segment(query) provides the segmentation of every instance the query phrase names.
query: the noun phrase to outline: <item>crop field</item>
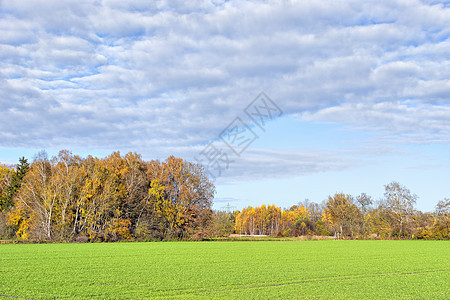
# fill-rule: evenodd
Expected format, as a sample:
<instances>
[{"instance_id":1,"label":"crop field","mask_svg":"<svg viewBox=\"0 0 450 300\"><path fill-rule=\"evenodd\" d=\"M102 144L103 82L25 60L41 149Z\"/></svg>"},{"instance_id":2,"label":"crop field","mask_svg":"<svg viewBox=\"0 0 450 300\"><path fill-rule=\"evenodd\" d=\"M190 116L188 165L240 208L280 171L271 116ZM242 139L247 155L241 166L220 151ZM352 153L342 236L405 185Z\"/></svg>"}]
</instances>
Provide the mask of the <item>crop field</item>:
<instances>
[{"instance_id":1,"label":"crop field","mask_svg":"<svg viewBox=\"0 0 450 300\"><path fill-rule=\"evenodd\" d=\"M0 298L7 297L37 299L61 299L68 298L91 299L113 299L218 298L232 298L253 299L276 298L419 298L450 299L450 241L328 241L187 242L68 244L32 244L0 245Z\"/></svg>"}]
</instances>

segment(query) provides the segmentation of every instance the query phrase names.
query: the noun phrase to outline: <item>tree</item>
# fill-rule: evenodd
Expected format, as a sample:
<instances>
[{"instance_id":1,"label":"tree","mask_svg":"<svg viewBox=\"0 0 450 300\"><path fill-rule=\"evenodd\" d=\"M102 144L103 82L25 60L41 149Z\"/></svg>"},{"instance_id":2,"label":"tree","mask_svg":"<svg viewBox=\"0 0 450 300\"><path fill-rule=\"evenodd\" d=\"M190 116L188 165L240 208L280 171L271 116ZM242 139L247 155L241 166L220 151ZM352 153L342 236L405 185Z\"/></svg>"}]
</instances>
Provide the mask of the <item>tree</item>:
<instances>
[{"instance_id":1,"label":"tree","mask_svg":"<svg viewBox=\"0 0 450 300\"><path fill-rule=\"evenodd\" d=\"M150 184L147 180L146 174L147 170L147 165L143 160L140 154L129 152L124 158L126 165L127 171L124 177L124 183L127 190L127 196L124 202L122 203L123 217L131 221L131 226L135 232L138 227L142 217L147 217L149 198L148 192L150 188Z\"/></svg>"},{"instance_id":2,"label":"tree","mask_svg":"<svg viewBox=\"0 0 450 300\"><path fill-rule=\"evenodd\" d=\"M348 235L353 237L355 232L355 226L357 222L360 217L360 212L357 206L353 202L353 197L350 195L346 195L342 193L338 193L333 196L330 196L326 204L326 208L324 211L324 221L331 225L334 230L341 236Z\"/></svg>"},{"instance_id":3,"label":"tree","mask_svg":"<svg viewBox=\"0 0 450 300\"><path fill-rule=\"evenodd\" d=\"M55 182L52 181L52 166L45 151L41 151L35 157L32 166L23 179L20 190L17 194L16 205L10 216L14 224L19 226L18 236L27 237L32 233L39 239L51 239L52 233L52 224L54 220L54 214L56 201L60 186Z\"/></svg>"},{"instance_id":4,"label":"tree","mask_svg":"<svg viewBox=\"0 0 450 300\"><path fill-rule=\"evenodd\" d=\"M268 211L268 218L267 223L268 221L268 226L267 226L269 231L265 234L273 235L277 235L280 230L281 214L281 208L277 207L273 204L267 207Z\"/></svg>"},{"instance_id":5,"label":"tree","mask_svg":"<svg viewBox=\"0 0 450 300\"><path fill-rule=\"evenodd\" d=\"M413 216L412 216L414 228L413 227L414 238L423 239L429 239L434 238L433 225L434 221L432 215L432 213L424 213L420 211L415 211Z\"/></svg>"},{"instance_id":6,"label":"tree","mask_svg":"<svg viewBox=\"0 0 450 300\"><path fill-rule=\"evenodd\" d=\"M361 231L363 235L367 235L367 219L369 219L365 216L367 215L368 209L373 203L373 202L372 198L365 193L363 193L356 197L356 202L362 214L362 221L361 219L362 226Z\"/></svg>"},{"instance_id":7,"label":"tree","mask_svg":"<svg viewBox=\"0 0 450 300\"><path fill-rule=\"evenodd\" d=\"M312 222L316 223L316 222L321 220L322 216L322 212L324 208L320 204L313 202L312 203L309 199L305 199L303 202L299 202L298 206L302 206L302 205L308 210L309 214L309 216Z\"/></svg>"},{"instance_id":8,"label":"tree","mask_svg":"<svg viewBox=\"0 0 450 300\"><path fill-rule=\"evenodd\" d=\"M12 179L12 183L10 193L10 199L12 199L17 191L20 189L21 183L30 168L30 166L26 158L24 157L23 157L19 159L19 163L16 165L16 169Z\"/></svg>"},{"instance_id":9,"label":"tree","mask_svg":"<svg viewBox=\"0 0 450 300\"><path fill-rule=\"evenodd\" d=\"M212 229L211 236L216 237L224 237L228 236L233 233L235 224L235 215L232 213L221 211L215 211L212 220Z\"/></svg>"},{"instance_id":10,"label":"tree","mask_svg":"<svg viewBox=\"0 0 450 300\"><path fill-rule=\"evenodd\" d=\"M414 212L414 205L417 199L417 195L411 193L409 189L394 181L385 186L385 197L387 209L389 210L393 217L395 228L399 235L399 236L403 236L405 233L405 229L408 229L407 226Z\"/></svg>"},{"instance_id":11,"label":"tree","mask_svg":"<svg viewBox=\"0 0 450 300\"><path fill-rule=\"evenodd\" d=\"M12 204L10 193L14 175L15 172L10 168L6 166L2 165L0 165L0 212L8 208L13 205Z\"/></svg>"},{"instance_id":12,"label":"tree","mask_svg":"<svg viewBox=\"0 0 450 300\"><path fill-rule=\"evenodd\" d=\"M205 171L200 165L187 162L179 158L172 156L161 163L157 161L152 162L149 166L147 172L148 178L151 183L151 188L149 191L152 206L161 219L161 225L166 237L171 238L181 238L193 235L211 216L212 212L211 207L215 189L214 185L209 180Z\"/></svg>"},{"instance_id":13,"label":"tree","mask_svg":"<svg viewBox=\"0 0 450 300\"><path fill-rule=\"evenodd\" d=\"M122 208L128 195L125 183L125 178L128 171L127 165L124 159L120 156L120 152L115 152L103 159L88 157L83 165L84 181L79 199L79 203L77 207L79 214L78 230L88 235L90 240L116 241L121 236L118 232L125 232L130 231L131 222L126 221L124 210Z\"/></svg>"},{"instance_id":14,"label":"tree","mask_svg":"<svg viewBox=\"0 0 450 300\"><path fill-rule=\"evenodd\" d=\"M392 228L393 221L393 217L390 211L388 210L384 201L378 201L375 208L371 212L366 215L365 220L369 227L370 232L375 234L384 238L392 236L393 229Z\"/></svg>"},{"instance_id":15,"label":"tree","mask_svg":"<svg viewBox=\"0 0 450 300\"><path fill-rule=\"evenodd\" d=\"M10 197L10 190L12 182L12 179L15 173L13 169L4 165L0 165L0 239L7 238L11 238L14 234L17 229L12 228L12 226L8 226L8 222L7 213L9 212L9 208L13 205Z\"/></svg>"},{"instance_id":16,"label":"tree","mask_svg":"<svg viewBox=\"0 0 450 300\"><path fill-rule=\"evenodd\" d=\"M435 211L438 216L448 216L450 213L450 200L449 198L445 198L437 203Z\"/></svg>"},{"instance_id":17,"label":"tree","mask_svg":"<svg viewBox=\"0 0 450 300\"><path fill-rule=\"evenodd\" d=\"M76 213L76 206L83 180L83 177L81 173L81 167L83 160L79 157L73 155L69 150L61 150L56 157L51 158L52 174L51 182L59 188L55 191L57 195L54 226L53 230L57 235L56 240L67 240L75 234L73 224L75 223Z\"/></svg>"},{"instance_id":18,"label":"tree","mask_svg":"<svg viewBox=\"0 0 450 300\"><path fill-rule=\"evenodd\" d=\"M435 219L433 227L433 235L437 238L442 239L440 238L445 238L449 239L450 237L450 199L446 198L438 202L436 206L435 213Z\"/></svg>"},{"instance_id":19,"label":"tree","mask_svg":"<svg viewBox=\"0 0 450 300\"><path fill-rule=\"evenodd\" d=\"M17 192L20 188L22 181L29 169L29 165L26 158L22 157L14 170L5 166L0 166L0 211L4 210L14 205L13 198Z\"/></svg>"}]
</instances>

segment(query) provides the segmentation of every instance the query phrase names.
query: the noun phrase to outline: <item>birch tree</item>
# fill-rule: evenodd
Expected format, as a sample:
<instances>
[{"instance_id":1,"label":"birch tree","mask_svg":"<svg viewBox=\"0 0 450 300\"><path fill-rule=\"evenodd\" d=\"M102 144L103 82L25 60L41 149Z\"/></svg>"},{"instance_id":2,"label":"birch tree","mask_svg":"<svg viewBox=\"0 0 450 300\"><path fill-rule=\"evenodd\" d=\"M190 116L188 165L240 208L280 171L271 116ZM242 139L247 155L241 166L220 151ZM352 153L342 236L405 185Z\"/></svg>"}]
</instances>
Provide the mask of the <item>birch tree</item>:
<instances>
[{"instance_id":1,"label":"birch tree","mask_svg":"<svg viewBox=\"0 0 450 300\"><path fill-rule=\"evenodd\" d=\"M395 228L398 232L399 236L404 236L406 228L410 219L414 212L414 206L417 199L417 195L411 193L409 189L397 182L394 181L385 186L385 198L387 209L389 210L393 217Z\"/></svg>"}]
</instances>

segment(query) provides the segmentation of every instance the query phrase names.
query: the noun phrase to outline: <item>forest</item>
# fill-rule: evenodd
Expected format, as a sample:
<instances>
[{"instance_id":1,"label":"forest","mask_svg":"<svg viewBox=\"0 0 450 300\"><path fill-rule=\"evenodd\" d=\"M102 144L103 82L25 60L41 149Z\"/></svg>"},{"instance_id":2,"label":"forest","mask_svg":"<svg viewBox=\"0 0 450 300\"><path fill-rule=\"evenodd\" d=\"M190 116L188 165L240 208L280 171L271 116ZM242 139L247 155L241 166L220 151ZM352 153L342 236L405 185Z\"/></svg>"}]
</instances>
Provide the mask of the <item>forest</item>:
<instances>
[{"instance_id":1,"label":"forest","mask_svg":"<svg viewBox=\"0 0 450 300\"><path fill-rule=\"evenodd\" d=\"M320 203L305 200L288 208L281 208L274 205L263 205L232 212L216 211L212 209L215 187L201 165L171 156L163 161L156 160L146 161L138 153L129 153L123 156L117 151L104 158L88 156L83 158L63 149L58 155L50 158L44 150L36 155L31 162L22 157L16 166L0 165L0 239L29 242L43 241L60 242L111 242L125 240L135 241L166 240L203 240L226 237L231 234L250 235L265 235L274 237L329 236L345 239L449 239L450 211L450 199L441 199L433 212L425 212L415 209L417 196L397 181L386 184L384 198L376 201L364 193L355 197L342 193L336 193Z\"/></svg>"}]
</instances>

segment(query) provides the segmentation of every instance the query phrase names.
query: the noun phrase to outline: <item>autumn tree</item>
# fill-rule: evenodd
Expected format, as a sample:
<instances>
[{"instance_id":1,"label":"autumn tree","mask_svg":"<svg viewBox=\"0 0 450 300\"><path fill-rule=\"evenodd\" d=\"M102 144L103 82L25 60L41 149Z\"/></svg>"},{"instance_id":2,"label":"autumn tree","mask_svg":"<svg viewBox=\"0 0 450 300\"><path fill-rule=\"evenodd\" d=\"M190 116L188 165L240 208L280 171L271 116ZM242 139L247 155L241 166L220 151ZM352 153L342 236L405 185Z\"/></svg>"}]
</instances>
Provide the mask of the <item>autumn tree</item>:
<instances>
[{"instance_id":1,"label":"autumn tree","mask_svg":"<svg viewBox=\"0 0 450 300\"><path fill-rule=\"evenodd\" d=\"M153 162L149 167L147 172L151 185L149 192L151 199L151 203L154 211L159 217L161 221L160 226L165 232L165 236L169 238L177 237L182 238L195 234L210 217L212 213L211 209L215 188L208 178L205 171L200 165L184 161L184 160L171 156L163 162Z\"/></svg>"},{"instance_id":2,"label":"autumn tree","mask_svg":"<svg viewBox=\"0 0 450 300\"><path fill-rule=\"evenodd\" d=\"M123 217L131 221L133 230L134 232L139 225L140 218L148 206L149 195L148 193L150 186L146 175L148 167L140 154L130 152L125 155L124 159L127 171L123 179L125 187L127 191L127 196L124 202L122 203Z\"/></svg>"},{"instance_id":3,"label":"autumn tree","mask_svg":"<svg viewBox=\"0 0 450 300\"><path fill-rule=\"evenodd\" d=\"M116 240L121 238L130 237L130 232L131 222L122 215L125 213L122 208L127 197L127 188L125 184L125 179L128 169L126 163L119 152L115 152L104 159L100 160L96 158L88 157L83 165L82 171L84 178L78 205L77 206L79 213L77 217L78 231L87 234L90 240Z\"/></svg>"},{"instance_id":4,"label":"autumn tree","mask_svg":"<svg viewBox=\"0 0 450 300\"><path fill-rule=\"evenodd\" d=\"M277 207L273 204L272 205L268 205L267 209L268 211L268 215L267 219L268 225L267 223L268 232L266 232L266 234L271 235L275 235L279 233L280 232L281 220L281 208Z\"/></svg>"},{"instance_id":5,"label":"autumn tree","mask_svg":"<svg viewBox=\"0 0 450 300\"><path fill-rule=\"evenodd\" d=\"M438 202L436 206L435 213L435 218L433 226L433 236L438 239L444 239L442 238L450 239L450 199L446 198Z\"/></svg>"},{"instance_id":6,"label":"autumn tree","mask_svg":"<svg viewBox=\"0 0 450 300\"><path fill-rule=\"evenodd\" d=\"M288 210L284 210L281 214L281 231L283 235L288 236L296 236L305 234L313 228L310 222L309 216L309 212L303 205L297 206L299 205L293 205Z\"/></svg>"},{"instance_id":7,"label":"autumn tree","mask_svg":"<svg viewBox=\"0 0 450 300\"><path fill-rule=\"evenodd\" d=\"M138 153L129 153L123 156L117 151L104 158L74 156L69 150L63 150L50 159L45 152L38 153L30 165L25 158L21 158L16 167L0 165L0 238L10 238L14 235L22 239L61 241L117 241L123 239L151 240L156 239L200 239L213 236L227 236L233 231L240 234L295 236L309 234L330 235L330 231L343 237L358 238L372 234L388 238L395 236L429 239L449 239L449 218L450 200L446 199L439 202L434 213L415 211L414 206L417 196L395 181L385 186L385 198L374 204L371 197L363 193L354 199L349 195L338 193L319 204L306 200L284 210L274 205L264 205L245 208L232 214L212 211L211 207L215 189L201 166L172 156L162 162L157 160L144 161Z\"/></svg>"},{"instance_id":8,"label":"autumn tree","mask_svg":"<svg viewBox=\"0 0 450 300\"><path fill-rule=\"evenodd\" d=\"M14 210L10 213L10 219L12 224L19 226L19 231L16 233L24 239L32 234L37 238L42 239L51 239L52 235L52 227L58 192L60 187L57 182L52 182L52 167L46 152L42 151L37 154L30 169L25 176L16 197Z\"/></svg>"},{"instance_id":9,"label":"autumn tree","mask_svg":"<svg viewBox=\"0 0 450 300\"><path fill-rule=\"evenodd\" d=\"M235 229L236 233L250 235L277 235L290 236L304 234L309 230L310 223L308 210L303 205L299 207L295 205L290 208L291 209L284 210L274 205L264 205L257 207L249 207L245 208L240 212L236 212L235 223Z\"/></svg>"},{"instance_id":10,"label":"autumn tree","mask_svg":"<svg viewBox=\"0 0 450 300\"><path fill-rule=\"evenodd\" d=\"M10 192L12 183L12 179L14 175L14 170L9 167L4 165L0 165L0 239L7 238L11 238L14 232L14 228L8 225L8 220L7 215L9 210L12 205L12 202L10 196Z\"/></svg>"},{"instance_id":11,"label":"autumn tree","mask_svg":"<svg viewBox=\"0 0 450 300\"><path fill-rule=\"evenodd\" d=\"M215 211L212 217L211 222L211 229L210 236L213 237L226 237L233 233L234 232L235 220L235 216L233 213L229 212L219 211Z\"/></svg>"},{"instance_id":12,"label":"autumn tree","mask_svg":"<svg viewBox=\"0 0 450 300\"><path fill-rule=\"evenodd\" d=\"M12 205L12 203L10 200L10 192L14 175L14 170L4 165L0 165L0 211L4 210Z\"/></svg>"},{"instance_id":13,"label":"autumn tree","mask_svg":"<svg viewBox=\"0 0 450 300\"><path fill-rule=\"evenodd\" d=\"M433 226L435 223L433 218L433 214L428 212L414 211L414 213L412 217L412 225L411 223L413 237L415 238L422 239L430 239L434 238L435 234L433 230Z\"/></svg>"},{"instance_id":14,"label":"autumn tree","mask_svg":"<svg viewBox=\"0 0 450 300\"><path fill-rule=\"evenodd\" d=\"M322 205L311 201L308 199L303 200L305 201L299 202L298 206L303 206L308 210L310 219L313 223L317 223L316 222L321 220L322 216L322 212L324 208Z\"/></svg>"},{"instance_id":15,"label":"autumn tree","mask_svg":"<svg viewBox=\"0 0 450 300\"><path fill-rule=\"evenodd\" d=\"M257 234L258 224L256 209L250 206L246 208L245 208L239 213L237 214L236 219L235 230L238 234L255 235Z\"/></svg>"},{"instance_id":16,"label":"autumn tree","mask_svg":"<svg viewBox=\"0 0 450 300\"><path fill-rule=\"evenodd\" d=\"M350 195L346 195L342 193L338 193L333 196L329 196L329 198L326 204L326 208L324 211L324 216L323 220L330 225L333 230L341 236L345 235L353 237L358 226L358 220L360 220L360 212L357 206L353 202L353 197Z\"/></svg>"},{"instance_id":17,"label":"autumn tree","mask_svg":"<svg viewBox=\"0 0 450 300\"><path fill-rule=\"evenodd\" d=\"M384 200L380 200L375 203L373 209L366 215L365 220L368 227L370 233L374 234L378 237L389 238L392 236L393 230L392 226L393 222L393 216L389 210Z\"/></svg>"}]
</instances>

